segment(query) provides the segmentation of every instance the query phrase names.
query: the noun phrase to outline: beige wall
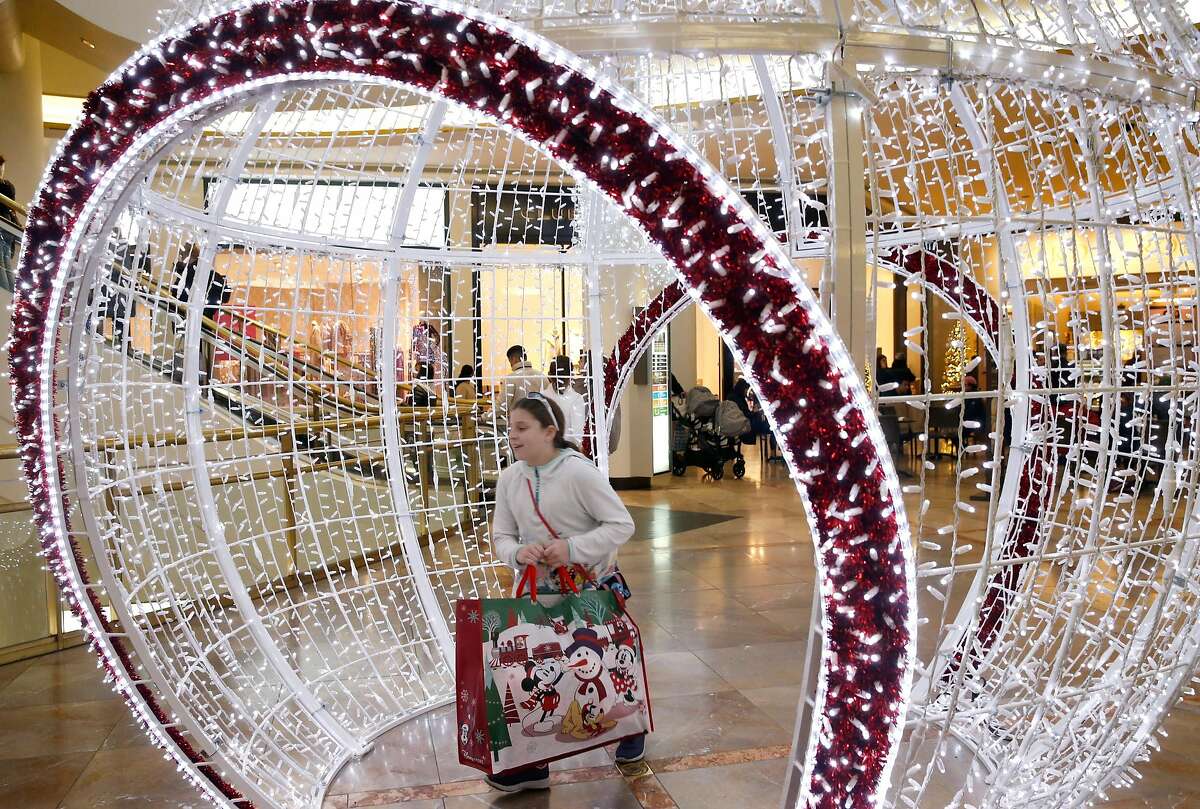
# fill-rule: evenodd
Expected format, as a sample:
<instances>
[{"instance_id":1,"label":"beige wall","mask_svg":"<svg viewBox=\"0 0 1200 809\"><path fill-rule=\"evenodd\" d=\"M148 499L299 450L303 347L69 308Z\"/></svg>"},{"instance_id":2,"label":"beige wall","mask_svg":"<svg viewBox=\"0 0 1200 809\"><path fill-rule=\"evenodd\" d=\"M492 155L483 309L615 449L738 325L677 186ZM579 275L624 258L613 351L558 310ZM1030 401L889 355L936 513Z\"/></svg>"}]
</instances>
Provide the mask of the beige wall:
<instances>
[{"instance_id":1,"label":"beige wall","mask_svg":"<svg viewBox=\"0 0 1200 809\"><path fill-rule=\"evenodd\" d=\"M670 357L671 371L685 388L697 377L697 319L702 317L696 304L690 304L677 315L670 327Z\"/></svg>"},{"instance_id":2,"label":"beige wall","mask_svg":"<svg viewBox=\"0 0 1200 809\"><path fill-rule=\"evenodd\" d=\"M17 202L29 203L40 179L44 165L45 145L43 140L41 100L42 90L42 78L39 41L27 36L22 36L25 58L23 69L10 73L0 73L0 99L3 103L3 113L0 117L0 153L7 158L6 175L16 186Z\"/></svg>"},{"instance_id":3,"label":"beige wall","mask_svg":"<svg viewBox=\"0 0 1200 809\"><path fill-rule=\"evenodd\" d=\"M43 91L44 94L77 97L84 97L106 80L108 74L103 70L42 41L40 45L40 57Z\"/></svg>"},{"instance_id":4,"label":"beige wall","mask_svg":"<svg viewBox=\"0 0 1200 809\"><path fill-rule=\"evenodd\" d=\"M694 385L703 385L719 393L722 350L721 352L722 341L714 324L703 311L698 311L695 319L696 325L696 377L690 381L680 377L680 382L686 390Z\"/></svg>"}]
</instances>

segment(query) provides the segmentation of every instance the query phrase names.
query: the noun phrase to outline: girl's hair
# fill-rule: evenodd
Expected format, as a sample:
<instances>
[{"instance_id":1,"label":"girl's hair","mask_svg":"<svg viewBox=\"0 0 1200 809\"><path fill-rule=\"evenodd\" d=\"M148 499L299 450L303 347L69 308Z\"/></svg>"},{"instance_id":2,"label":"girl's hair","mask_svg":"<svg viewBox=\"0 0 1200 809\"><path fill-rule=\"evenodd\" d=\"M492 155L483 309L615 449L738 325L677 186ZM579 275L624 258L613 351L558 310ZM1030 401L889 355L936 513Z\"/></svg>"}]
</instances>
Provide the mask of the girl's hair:
<instances>
[{"instance_id":1,"label":"girl's hair","mask_svg":"<svg viewBox=\"0 0 1200 809\"><path fill-rule=\"evenodd\" d=\"M572 442L566 440L564 436L565 419L559 405L551 399L540 394L533 394L517 401L513 406L513 410L523 410L528 413L543 427L557 427L553 442L555 448L579 451L579 447Z\"/></svg>"},{"instance_id":2,"label":"girl's hair","mask_svg":"<svg viewBox=\"0 0 1200 809\"><path fill-rule=\"evenodd\" d=\"M469 380L474 374L474 368L470 365L464 364L460 369L458 376L460 380L466 379Z\"/></svg>"}]
</instances>

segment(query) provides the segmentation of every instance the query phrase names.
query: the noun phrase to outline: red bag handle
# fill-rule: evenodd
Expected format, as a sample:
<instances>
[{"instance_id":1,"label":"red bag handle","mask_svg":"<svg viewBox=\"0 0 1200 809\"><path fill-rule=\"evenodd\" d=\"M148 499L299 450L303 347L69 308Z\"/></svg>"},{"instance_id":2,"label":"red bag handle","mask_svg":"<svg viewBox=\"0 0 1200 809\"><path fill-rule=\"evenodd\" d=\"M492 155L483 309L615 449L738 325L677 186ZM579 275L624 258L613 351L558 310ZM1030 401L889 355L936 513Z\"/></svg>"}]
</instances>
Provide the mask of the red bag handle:
<instances>
[{"instance_id":1,"label":"red bag handle","mask_svg":"<svg viewBox=\"0 0 1200 809\"><path fill-rule=\"evenodd\" d=\"M537 565L525 565L522 576L518 584L515 597L520 598L525 595L527 590L532 602L537 604L537 589L536 585L537 571ZM560 588L564 593L568 588L578 595L580 591L569 571L565 566L561 566L556 569L560 583ZM576 567L582 568L578 564Z\"/></svg>"},{"instance_id":2,"label":"red bag handle","mask_svg":"<svg viewBox=\"0 0 1200 809\"><path fill-rule=\"evenodd\" d=\"M518 585L516 592L516 597L521 598L524 594L527 586L532 603L537 603L537 591L536 582L537 574L536 565L529 564L525 566L522 577Z\"/></svg>"}]
</instances>

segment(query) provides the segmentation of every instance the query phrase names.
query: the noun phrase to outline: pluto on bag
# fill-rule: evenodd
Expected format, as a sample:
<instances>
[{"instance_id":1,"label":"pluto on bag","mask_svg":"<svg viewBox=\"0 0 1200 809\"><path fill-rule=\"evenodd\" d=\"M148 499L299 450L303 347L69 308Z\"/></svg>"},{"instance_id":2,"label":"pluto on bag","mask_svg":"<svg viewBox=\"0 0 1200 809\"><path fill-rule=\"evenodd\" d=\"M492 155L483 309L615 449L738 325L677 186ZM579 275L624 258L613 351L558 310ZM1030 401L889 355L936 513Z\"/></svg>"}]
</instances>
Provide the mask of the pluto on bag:
<instances>
[{"instance_id":1,"label":"pluto on bag","mask_svg":"<svg viewBox=\"0 0 1200 809\"><path fill-rule=\"evenodd\" d=\"M535 567L527 567L515 598L459 600L456 607L456 669L459 761L493 775L570 756L653 729L640 631L614 593L605 589L577 589L566 569L559 569L566 593L554 607L537 603ZM528 584L531 597L520 597Z\"/></svg>"}]
</instances>

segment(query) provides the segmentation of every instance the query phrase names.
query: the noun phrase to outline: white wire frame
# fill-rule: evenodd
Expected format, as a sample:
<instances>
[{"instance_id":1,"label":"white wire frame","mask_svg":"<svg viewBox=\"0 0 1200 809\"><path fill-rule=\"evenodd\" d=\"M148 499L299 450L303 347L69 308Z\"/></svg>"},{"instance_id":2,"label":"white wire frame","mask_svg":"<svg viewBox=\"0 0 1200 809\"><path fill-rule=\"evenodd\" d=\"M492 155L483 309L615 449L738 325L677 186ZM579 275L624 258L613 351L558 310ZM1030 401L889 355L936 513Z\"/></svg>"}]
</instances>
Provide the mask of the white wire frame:
<instances>
[{"instance_id":1,"label":"white wire frame","mask_svg":"<svg viewBox=\"0 0 1200 809\"><path fill-rule=\"evenodd\" d=\"M1125 386L1124 365L1112 345L1106 346L1101 359L1102 384L1048 384L1055 371L1040 345L1048 330L1035 322L1019 327L1006 319L1016 344L1000 367L1006 369L1024 362L1029 372L1014 386L1005 386L1002 372L996 401L1027 403L1043 396L1078 397L1081 402L1101 401L1099 430L1074 425L1081 440L1062 434L1052 418L1032 416L1021 452L1060 448L1069 453L1065 470L1052 475L1056 498L1039 512L1035 553L1007 558L992 557L1003 538L1002 526L1015 512L1015 477L994 465L990 487L1008 487L1010 502L1000 497L988 506L999 527L989 531L981 550L960 535L970 504L955 494L955 518L947 525L918 524L921 540L938 546L922 576L941 597L933 597L925 613L935 623L941 652L927 661L927 681L936 683L963 625L951 616L954 602L970 603L971 597L951 594L966 577L986 582L997 570L1019 566L1028 569L1010 594L1014 600L993 650L975 671L961 668L950 706L943 709L931 692L928 706L916 705L907 761L921 768L915 786L896 784L895 805L914 805L935 795L932 764L951 745L965 742L984 762L962 777L961 790L943 805L982 800L995 807L1057 799L1080 802L1103 790L1108 780L1121 781L1122 766L1138 755L1153 730L1152 723L1095 722L1092 736L1085 736L1069 719L1116 708L1132 718L1142 710L1157 718L1166 710L1190 675L1196 651L1185 621L1190 602L1192 551L1191 517L1195 483L1190 446L1178 439L1158 454L1145 449L1122 451L1088 436L1120 433L1120 398L1134 388L1134 412L1141 412L1137 397L1164 396L1170 408L1168 435L1187 435L1190 423L1181 405L1192 400L1190 360L1174 341L1156 367L1182 373L1167 384L1154 385L1139 378L1148 376L1146 367L1132 369L1140 384ZM1176 291L1195 281L1191 259L1183 252L1167 256L1166 280L1148 281L1145 274L1111 281L1103 269L1099 273L1101 288L1093 288L1089 267L1111 265L1121 253L1136 253L1135 265L1175 249L1170 224L1173 211L1187 222L1183 235L1194 257L1194 209L1195 135L1192 125L1167 116L1124 133L1091 132L1091 138L1110 147L1123 141L1142 141L1154 153L1167 154L1171 169L1165 173L1129 148L1133 179L1125 188L1103 187L1102 173L1093 157L1085 194L1058 194L1012 213L1013 227L1004 227L1010 215L997 212L997 200L1027 199L1019 178L995 166L997 147L963 135L963 110L973 107L986 137L1013 123L1006 115L987 108L984 91L963 93L959 82L956 111L940 110L933 118L974 168L944 176L954 188L961 179L976 184L992 170L990 187L947 214L945 205L917 205L908 217L875 217L872 234L878 249L884 244L920 244L952 238L979 247L1003 230L999 278L985 279L1015 308L1030 301L1067 310L1073 317L1072 343L1084 342L1092 304L1140 297L1144 313L1160 291ZM1126 650L1100 677L1103 686L1072 684L1072 671L1084 671L1090 661L1110 661L1113 652L1097 649L1095 658L1073 657L1067 643L1052 649L1055 662L1046 680L1014 683L1012 673L991 684L984 672L1021 671L1022 664L1035 665L1049 650L1039 647L1023 649L1009 639L1064 618L1067 628L1097 634L1100 624L1088 623L1086 611L1057 612L1053 602L1091 591L1095 571L1113 559L1131 560L1112 587L1114 593L1141 593L1125 609L1110 609L1105 615L1129 615L1146 608L1157 616ZM1081 40L1120 41L1123 34L1135 29L1181 36L1173 17L1147 15L1131 7L1122 7L1104 22L1087 26L1071 20L1046 21L1040 9L1022 23L1045 29L1044 42L1071 44ZM1088 113L1115 109L1134 117L1129 105L1064 94L1077 107L1052 121L1022 109L1023 120L1042 135L1066 133L1087 122ZM1087 531L1081 534L1080 515L1062 514L1062 508L1083 489L1094 494L1133 477L1139 489L1147 477L1156 477L1150 513L1137 516L1123 484L1112 497L1095 496L1088 510ZM854 8L859 16L910 27L958 19L959 10L942 3L919 12L887 6ZM928 102L933 82L885 76L877 83L883 103L876 113L880 121L906 97ZM1058 249L1062 231L1100 232L1096 257L1045 258ZM1045 748L1050 733L1020 732L1040 721L1063 700L1076 704L1053 727L1070 727L1062 748ZM1154 316L1135 312L1124 317L1154 333L1189 333L1195 326L1175 313ZM878 128L867 158L875 157L875 201L888 196L888 155ZM945 171L936 159L896 161L900 174L921 186ZM728 109L718 112L689 104L672 123L685 128L697 118L727 122L737 116ZM1190 73L1187 49L1151 51L1156 66ZM1048 585L1043 568L1082 559L1068 579L1059 578L1049 596L1038 591ZM595 248L639 256L642 246L635 237L624 233ZM1039 92L1036 87L1000 84L1005 103L1029 104ZM778 132L778 115L765 108L750 133ZM771 70L785 70L786 60L756 58L752 69L761 85L763 63ZM1002 772L1004 789L982 787L981 771ZM911 400L928 408L963 397L928 395ZM1004 37L1007 32L990 27L1001 15L982 14L979 25L991 35ZM774 178L777 185L801 190L812 178ZM671 16L700 10L655 5L644 8ZM1088 463L1087 451L1069 451L1094 444L1106 461ZM921 300L921 323L927 328L934 315L928 300ZM1157 523L1162 540L1131 538ZM737 123L726 128L733 142L721 149L737 155ZM1149 581L1160 581L1165 591L1151 597L1141 592ZM1017 42L1027 41L1015 22L1006 35ZM779 93L780 113L797 100L791 95ZM1138 247L1129 250L1123 238L1111 234L1131 232ZM1171 466L1186 478L1149 474ZM1030 136L1029 150L1048 152L1041 140ZM1129 684L1136 682L1145 691L1136 705ZM1106 745L1091 744L1100 728L1108 732ZM678 67L665 73L685 81L690 72ZM902 88L894 100L885 98L892 81ZM771 172L762 160L753 183ZM1024 696L1035 690L1031 682L1043 683L1041 697ZM979 702L1002 697L996 707L979 708ZM954 465L958 473L969 459L961 452ZM814 255L822 255L821 234L815 235ZM700 60L691 73L702 73L711 61ZM599 6L589 12L604 17L610 10ZM1106 519L1114 535L1101 536ZM1106 333L1116 329L1116 320L1108 319ZM736 13L736 9L713 9L716 14ZM796 231L795 217L789 217L789 232ZM992 437L993 456L1002 438ZM932 753L922 740L935 739ZM1132 218L1132 224L1117 224L1118 218ZM1177 631L1180 642L1166 642ZM907 773L903 761L895 772ZM1119 27L1105 34L1106 24Z\"/></svg>"}]
</instances>

